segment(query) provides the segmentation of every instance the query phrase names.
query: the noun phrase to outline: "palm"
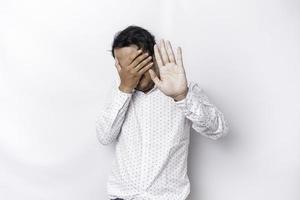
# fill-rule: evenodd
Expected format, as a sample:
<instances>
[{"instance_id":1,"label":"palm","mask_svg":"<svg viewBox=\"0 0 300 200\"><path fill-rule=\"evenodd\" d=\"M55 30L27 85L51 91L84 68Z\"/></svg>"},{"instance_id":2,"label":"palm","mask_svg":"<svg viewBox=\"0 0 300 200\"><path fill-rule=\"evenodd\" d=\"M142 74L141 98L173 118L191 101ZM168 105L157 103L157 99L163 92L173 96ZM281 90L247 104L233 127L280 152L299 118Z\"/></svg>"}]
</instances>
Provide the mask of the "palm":
<instances>
[{"instance_id":1,"label":"palm","mask_svg":"<svg viewBox=\"0 0 300 200\"><path fill-rule=\"evenodd\" d=\"M184 93L187 89L187 82L184 68L183 66L181 49L179 47L177 50L177 58L175 58L171 45L168 41L166 46L163 40L161 42L160 48L159 50L156 44L154 48L155 53L155 57L159 68L160 80L153 70L149 70L150 75L152 79L161 91L166 95L171 97L175 97L179 95Z\"/></svg>"}]
</instances>

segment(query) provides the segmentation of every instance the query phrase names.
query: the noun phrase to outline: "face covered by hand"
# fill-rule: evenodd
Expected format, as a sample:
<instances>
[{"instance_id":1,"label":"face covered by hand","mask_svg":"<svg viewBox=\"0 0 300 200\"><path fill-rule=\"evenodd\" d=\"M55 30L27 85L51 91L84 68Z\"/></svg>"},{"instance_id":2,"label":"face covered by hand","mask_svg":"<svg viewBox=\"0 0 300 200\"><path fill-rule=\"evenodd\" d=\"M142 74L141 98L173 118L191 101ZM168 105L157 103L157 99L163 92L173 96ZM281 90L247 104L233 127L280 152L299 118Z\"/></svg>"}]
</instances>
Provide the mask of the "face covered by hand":
<instances>
[{"instance_id":1,"label":"face covered by hand","mask_svg":"<svg viewBox=\"0 0 300 200\"><path fill-rule=\"evenodd\" d=\"M119 65L122 67L127 66L135 59L132 59L133 56L137 54L138 48L136 45L130 45L130 46L119 48L114 49L114 54L119 63ZM153 88L154 84L155 85L149 73L149 70L147 70L140 78L140 79L136 87L134 88L137 90L145 92L145 93ZM157 67L155 60L155 58L152 58L151 61L153 62L153 66L150 68L152 69L159 74Z\"/></svg>"}]
</instances>

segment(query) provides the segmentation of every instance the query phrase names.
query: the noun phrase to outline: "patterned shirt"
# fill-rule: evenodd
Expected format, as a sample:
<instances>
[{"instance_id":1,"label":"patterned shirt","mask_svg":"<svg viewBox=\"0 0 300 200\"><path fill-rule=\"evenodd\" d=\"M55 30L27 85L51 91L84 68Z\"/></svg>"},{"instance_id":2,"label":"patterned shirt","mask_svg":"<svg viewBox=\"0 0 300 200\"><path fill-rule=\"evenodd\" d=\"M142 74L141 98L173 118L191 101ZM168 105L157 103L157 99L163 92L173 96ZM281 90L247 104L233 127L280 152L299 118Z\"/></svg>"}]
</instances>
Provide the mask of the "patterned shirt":
<instances>
[{"instance_id":1,"label":"patterned shirt","mask_svg":"<svg viewBox=\"0 0 300 200\"><path fill-rule=\"evenodd\" d=\"M188 82L188 92L186 97L180 101L176 101L164 94L155 86L149 91L145 93L141 91L135 90L131 93L122 92L117 86L112 88L112 92L108 98L106 104L99 115L96 120L96 130L97 138L101 144L106 145L116 141L115 154L111 171L107 181L106 189L110 199L121 198L128 200L185 200L190 192L190 183L187 174L187 164L188 150L190 135L190 127L192 127L197 133L214 140L226 135L229 129L222 113L216 106L211 103L203 91L195 81Z\"/></svg>"}]
</instances>

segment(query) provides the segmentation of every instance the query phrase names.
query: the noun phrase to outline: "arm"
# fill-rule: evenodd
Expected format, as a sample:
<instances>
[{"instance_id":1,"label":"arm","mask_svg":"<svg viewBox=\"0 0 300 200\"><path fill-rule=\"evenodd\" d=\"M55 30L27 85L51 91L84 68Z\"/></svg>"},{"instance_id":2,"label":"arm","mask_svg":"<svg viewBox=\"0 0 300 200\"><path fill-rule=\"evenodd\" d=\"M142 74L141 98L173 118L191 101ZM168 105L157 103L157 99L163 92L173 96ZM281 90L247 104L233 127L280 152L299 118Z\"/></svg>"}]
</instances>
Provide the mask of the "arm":
<instances>
[{"instance_id":1,"label":"arm","mask_svg":"<svg viewBox=\"0 0 300 200\"><path fill-rule=\"evenodd\" d=\"M98 140L101 144L106 145L112 143L118 136L120 132L120 130L124 121L126 112L127 112L131 98L133 93L129 93L121 91L118 87L113 87L112 93L110 95L106 102L105 106L101 111L99 115L96 120L96 132Z\"/></svg>"},{"instance_id":2,"label":"arm","mask_svg":"<svg viewBox=\"0 0 300 200\"><path fill-rule=\"evenodd\" d=\"M182 58L182 51L180 47L177 47L177 55L176 59L170 42L168 41L160 40L159 46L155 43L154 48L155 56L159 70L159 77L151 68L149 71L151 78L159 89L166 95L172 98L178 107L182 110L185 115L192 123L192 128L202 135L215 140L228 133L228 126L222 113L211 103L209 101L207 97L197 83L187 81Z\"/></svg>"},{"instance_id":3,"label":"arm","mask_svg":"<svg viewBox=\"0 0 300 200\"><path fill-rule=\"evenodd\" d=\"M97 137L100 143L104 145L108 144L114 141L118 136L121 130L121 128L125 119L126 113L128 109L130 101L137 85L141 77L153 64L153 62L150 62L151 58L147 52L143 54L142 48L129 56L131 59L130 63L123 66L121 66L117 57L115 57L115 66L120 78L118 82L119 87L114 86L110 98L108 98L105 106L96 120L96 129Z\"/></svg>"},{"instance_id":4,"label":"arm","mask_svg":"<svg viewBox=\"0 0 300 200\"><path fill-rule=\"evenodd\" d=\"M216 140L223 136L227 135L229 129L228 124L220 110L210 102L208 98L204 92L197 83L193 82L189 82L188 92L185 98L179 101L174 101L177 106L182 110L185 115L192 123L192 128L197 132L211 139Z\"/></svg>"}]
</instances>

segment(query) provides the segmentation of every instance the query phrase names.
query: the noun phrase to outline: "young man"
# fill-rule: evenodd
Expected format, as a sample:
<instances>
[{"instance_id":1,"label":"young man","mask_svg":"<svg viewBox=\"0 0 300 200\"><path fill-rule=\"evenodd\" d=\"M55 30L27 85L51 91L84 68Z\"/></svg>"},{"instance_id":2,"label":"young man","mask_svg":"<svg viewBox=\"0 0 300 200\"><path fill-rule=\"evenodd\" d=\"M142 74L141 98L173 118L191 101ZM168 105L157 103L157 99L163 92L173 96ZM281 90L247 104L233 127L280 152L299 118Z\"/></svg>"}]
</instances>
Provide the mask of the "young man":
<instances>
[{"instance_id":1,"label":"young man","mask_svg":"<svg viewBox=\"0 0 300 200\"><path fill-rule=\"evenodd\" d=\"M127 200L131 199L168 200L185 200L190 192L190 183L187 174L187 162L190 133L190 127L200 134L214 140L218 139L228 133L228 125L221 111L211 103L203 91L196 82L187 80L183 64L181 47L177 48L176 57L169 41L160 40L160 45L156 45L154 36L146 30L137 26L130 26L116 34L112 46L112 54L115 59L115 65L120 78L120 83L118 87L113 88L110 100L97 118L96 123L97 138L101 144L106 145L116 141L115 157L112 170L107 183L107 191L110 199Z\"/></svg>"}]
</instances>

